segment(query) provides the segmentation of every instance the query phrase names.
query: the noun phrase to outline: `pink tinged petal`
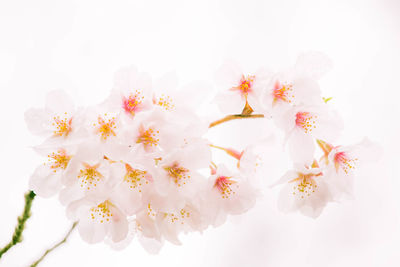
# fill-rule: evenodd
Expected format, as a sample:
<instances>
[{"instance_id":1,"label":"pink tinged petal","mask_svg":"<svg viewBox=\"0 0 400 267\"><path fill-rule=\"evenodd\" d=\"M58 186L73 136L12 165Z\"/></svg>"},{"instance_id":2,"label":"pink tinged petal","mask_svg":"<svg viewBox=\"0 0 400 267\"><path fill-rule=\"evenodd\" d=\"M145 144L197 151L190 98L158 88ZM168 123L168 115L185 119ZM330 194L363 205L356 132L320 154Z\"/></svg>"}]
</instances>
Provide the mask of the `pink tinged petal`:
<instances>
[{"instance_id":1,"label":"pink tinged petal","mask_svg":"<svg viewBox=\"0 0 400 267\"><path fill-rule=\"evenodd\" d=\"M299 105L297 104L314 105L321 104L321 98L322 100L321 92L319 86L317 82L311 79L303 77L297 77L293 80L292 84L293 88L293 103Z\"/></svg>"},{"instance_id":2,"label":"pink tinged petal","mask_svg":"<svg viewBox=\"0 0 400 267\"><path fill-rule=\"evenodd\" d=\"M294 211L296 208L296 201L294 196L293 195L293 185L288 183L289 184L284 185L279 194L277 203L278 207L279 210L285 213Z\"/></svg>"},{"instance_id":3,"label":"pink tinged petal","mask_svg":"<svg viewBox=\"0 0 400 267\"><path fill-rule=\"evenodd\" d=\"M298 130L294 130L288 140L288 143L290 156L294 162L299 163L303 163L309 165L313 162L315 149L315 146L313 137L308 134Z\"/></svg>"},{"instance_id":4,"label":"pink tinged petal","mask_svg":"<svg viewBox=\"0 0 400 267\"><path fill-rule=\"evenodd\" d=\"M59 198L60 203L63 205L67 205L74 201L75 201L83 197L85 195L84 194L81 189L81 188L78 184L74 184L74 185L66 187L60 191Z\"/></svg>"},{"instance_id":5,"label":"pink tinged petal","mask_svg":"<svg viewBox=\"0 0 400 267\"><path fill-rule=\"evenodd\" d=\"M211 149L209 145L208 140L202 139L185 146L182 150L177 156L179 160L181 160L183 165L187 168L191 170L195 170L208 167L211 161Z\"/></svg>"},{"instance_id":6,"label":"pink tinged petal","mask_svg":"<svg viewBox=\"0 0 400 267\"><path fill-rule=\"evenodd\" d=\"M332 199L331 193L329 189L325 183L320 182L315 190L315 191L307 201L300 209L301 213L307 216L314 218L318 217L321 213L329 201L333 200Z\"/></svg>"},{"instance_id":7,"label":"pink tinged petal","mask_svg":"<svg viewBox=\"0 0 400 267\"><path fill-rule=\"evenodd\" d=\"M24 115L25 117L25 121L29 130L32 134L39 135L43 135L51 131L52 129L50 121L51 121L51 117L48 112L47 113L44 109L32 108L31 108L26 111Z\"/></svg>"},{"instance_id":8,"label":"pink tinged petal","mask_svg":"<svg viewBox=\"0 0 400 267\"><path fill-rule=\"evenodd\" d=\"M37 167L30 179L29 184L30 189L40 196L45 198L50 197L54 195L60 191L62 186L61 183L61 172L55 172L47 166L42 165Z\"/></svg>"},{"instance_id":9,"label":"pink tinged petal","mask_svg":"<svg viewBox=\"0 0 400 267\"><path fill-rule=\"evenodd\" d=\"M146 213L138 214L136 218L136 221L140 228L141 234L146 237L148 238L155 239L160 239L160 233L158 227L159 226L155 224L154 217L156 216L156 212L155 211L151 209L147 209Z\"/></svg>"},{"instance_id":10,"label":"pink tinged petal","mask_svg":"<svg viewBox=\"0 0 400 267\"><path fill-rule=\"evenodd\" d=\"M63 114L65 113L72 114L75 110L73 102L69 95L64 91L60 90L55 90L57 91L52 91L47 94L46 99L46 109L54 112L58 114Z\"/></svg>"},{"instance_id":11,"label":"pink tinged petal","mask_svg":"<svg viewBox=\"0 0 400 267\"><path fill-rule=\"evenodd\" d=\"M245 104L245 99L241 97L242 96L231 91L220 91L215 98L215 101L218 106L218 107L222 113L227 114L240 114Z\"/></svg>"},{"instance_id":12,"label":"pink tinged petal","mask_svg":"<svg viewBox=\"0 0 400 267\"><path fill-rule=\"evenodd\" d=\"M232 87L232 86L236 86L241 77L242 73L243 73L238 63L233 61L227 61L220 67L222 68L218 69L214 76L216 84L220 87L221 90L226 90Z\"/></svg>"},{"instance_id":13,"label":"pink tinged petal","mask_svg":"<svg viewBox=\"0 0 400 267\"><path fill-rule=\"evenodd\" d=\"M248 211L251 208L255 205L256 201L256 199L257 191L246 183L244 182L243 182L238 185L237 194L236 198L232 199L232 203L228 204L229 206L229 213L232 214L241 214ZM227 203L231 200L227 199Z\"/></svg>"},{"instance_id":14,"label":"pink tinged petal","mask_svg":"<svg viewBox=\"0 0 400 267\"><path fill-rule=\"evenodd\" d=\"M343 123L340 117L335 113L328 110L322 110L318 115L317 124L317 128L313 131L313 135L317 138L331 143L335 141L340 135L340 134L343 129Z\"/></svg>"},{"instance_id":15,"label":"pink tinged petal","mask_svg":"<svg viewBox=\"0 0 400 267\"><path fill-rule=\"evenodd\" d=\"M288 135L291 131L297 127L296 122L296 118L297 110L292 108L288 110L288 109L283 108L282 111L284 112L277 114L275 115L277 116L273 116L273 119L277 127L281 129Z\"/></svg>"},{"instance_id":16,"label":"pink tinged petal","mask_svg":"<svg viewBox=\"0 0 400 267\"><path fill-rule=\"evenodd\" d=\"M271 187L282 184L285 184L290 181L294 179L298 176L298 172L296 171L291 170L291 171L286 172L280 179L273 184L272 183Z\"/></svg>"},{"instance_id":17,"label":"pink tinged petal","mask_svg":"<svg viewBox=\"0 0 400 267\"><path fill-rule=\"evenodd\" d=\"M71 202L68 206L66 210L66 214L67 218L73 221L76 221L88 215L88 211L95 204L94 202L84 198L81 198L81 199Z\"/></svg>"},{"instance_id":18,"label":"pink tinged petal","mask_svg":"<svg viewBox=\"0 0 400 267\"><path fill-rule=\"evenodd\" d=\"M137 68L133 66L129 66L121 69L116 72L114 76L114 88L117 89L121 90L122 92L126 91L131 90L134 88L138 76L138 72Z\"/></svg>"},{"instance_id":19,"label":"pink tinged petal","mask_svg":"<svg viewBox=\"0 0 400 267\"><path fill-rule=\"evenodd\" d=\"M97 222L94 222L90 217L89 211L87 215L79 220L78 229L80 235L85 242L92 244L97 243L103 241L107 233L107 231L108 225Z\"/></svg>"},{"instance_id":20,"label":"pink tinged petal","mask_svg":"<svg viewBox=\"0 0 400 267\"><path fill-rule=\"evenodd\" d=\"M115 208L113 210L112 222L110 226L110 234L113 242L119 242L126 238L126 237L128 233L128 228L129 228L127 219L125 215L121 212Z\"/></svg>"},{"instance_id":21,"label":"pink tinged petal","mask_svg":"<svg viewBox=\"0 0 400 267\"><path fill-rule=\"evenodd\" d=\"M350 151L352 156L359 158L361 164L373 162L376 162L380 160L383 154L383 149L381 146L365 137L361 142L353 146L347 147L347 150Z\"/></svg>"},{"instance_id":22,"label":"pink tinged petal","mask_svg":"<svg viewBox=\"0 0 400 267\"><path fill-rule=\"evenodd\" d=\"M139 241L142 246L148 253L153 254L158 254L160 251L163 245L163 242L156 240L152 238L148 238L144 236L140 236L142 237L138 238Z\"/></svg>"},{"instance_id":23,"label":"pink tinged petal","mask_svg":"<svg viewBox=\"0 0 400 267\"><path fill-rule=\"evenodd\" d=\"M260 95L256 92L255 91L252 93L247 95L247 97L248 103L253 110L254 112L259 113L263 110L263 107L260 101Z\"/></svg>"},{"instance_id":24,"label":"pink tinged petal","mask_svg":"<svg viewBox=\"0 0 400 267\"><path fill-rule=\"evenodd\" d=\"M314 219L318 217L319 217L323 210L325 206L320 206L314 207L306 205L305 205L300 208L300 212L304 215Z\"/></svg>"},{"instance_id":25,"label":"pink tinged petal","mask_svg":"<svg viewBox=\"0 0 400 267\"><path fill-rule=\"evenodd\" d=\"M120 207L123 212L129 215L133 215L134 214L140 209L142 205L142 201L141 192L139 192L139 189L134 188L127 182L122 182L121 184L116 187L113 195L112 196L113 202Z\"/></svg>"},{"instance_id":26,"label":"pink tinged petal","mask_svg":"<svg viewBox=\"0 0 400 267\"><path fill-rule=\"evenodd\" d=\"M178 220L177 222L174 220L178 218L173 214L165 213L159 213L157 216L156 221L158 225L160 225L161 230L163 235L165 239L172 243L176 245L182 245L182 244L178 237L179 233L179 227L181 227L180 223Z\"/></svg>"}]
</instances>

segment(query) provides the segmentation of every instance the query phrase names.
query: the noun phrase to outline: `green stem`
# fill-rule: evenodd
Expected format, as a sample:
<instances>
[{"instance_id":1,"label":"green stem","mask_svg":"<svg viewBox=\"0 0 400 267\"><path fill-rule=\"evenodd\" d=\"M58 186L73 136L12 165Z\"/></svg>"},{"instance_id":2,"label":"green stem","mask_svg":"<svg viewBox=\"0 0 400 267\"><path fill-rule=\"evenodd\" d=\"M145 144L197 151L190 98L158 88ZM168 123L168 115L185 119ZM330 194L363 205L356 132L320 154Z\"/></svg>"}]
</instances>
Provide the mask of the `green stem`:
<instances>
[{"instance_id":1,"label":"green stem","mask_svg":"<svg viewBox=\"0 0 400 267\"><path fill-rule=\"evenodd\" d=\"M32 267L36 267L47 255L48 254L55 249L64 243L66 243L70 235L71 234L78 223L79 222L74 222L72 226L68 232L62 240L49 249L47 249L41 257L31 265L29 266Z\"/></svg>"},{"instance_id":2,"label":"green stem","mask_svg":"<svg viewBox=\"0 0 400 267\"><path fill-rule=\"evenodd\" d=\"M16 227L15 228L14 233L12 237L12 239L5 247L0 250L0 258L12 247L18 243L22 242L22 234L24 230L26 221L28 220L31 215L31 210L32 202L34 199L36 195L33 191L30 191L25 194L25 205L24 210L22 215L18 217L18 223Z\"/></svg>"}]
</instances>

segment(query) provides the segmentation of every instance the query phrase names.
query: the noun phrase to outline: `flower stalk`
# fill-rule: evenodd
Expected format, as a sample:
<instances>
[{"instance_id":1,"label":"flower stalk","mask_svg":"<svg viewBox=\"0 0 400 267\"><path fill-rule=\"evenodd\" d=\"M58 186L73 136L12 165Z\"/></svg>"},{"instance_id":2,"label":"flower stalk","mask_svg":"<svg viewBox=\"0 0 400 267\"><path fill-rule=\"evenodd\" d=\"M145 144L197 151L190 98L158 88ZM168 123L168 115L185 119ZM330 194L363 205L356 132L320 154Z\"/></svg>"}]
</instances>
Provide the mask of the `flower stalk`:
<instances>
[{"instance_id":1,"label":"flower stalk","mask_svg":"<svg viewBox=\"0 0 400 267\"><path fill-rule=\"evenodd\" d=\"M25 194L25 205L24 210L21 216L18 217L18 223L16 227L15 228L14 233L11 240L5 247L0 250L0 258L12 247L17 244L21 242L23 238L22 234L25 228L25 224L28 219L30 218L31 214L31 209L32 203L36 195L33 191L30 191Z\"/></svg>"},{"instance_id":2,"label":"flower stalk","mask_svg":"<svg viewBox=\"0 0 400 267\"><path fill-rule=\"evenodd\" d=\"M35 267L51 252L63 244L66 243L69 237L75 228L77 226L78 222L74 222L70 229L62 240L56 244L52 247L46 250L42 256L40 258L30 265L30 267Z\"/></svg>"},{"instance_id":3,"label":"flower stalk","mask_svg":"<svg viewBox=\"0 0 400 267\"><path fill-rule=\"evenodd\" d=\"M223 118L218 120L211 123L210 122L209 128L211 128L220 124L231 120L240 119L257 118L264 118L264 115L262 114L251 114L247 115L243 114L236 114L232 115L229 115Z\"/></svg>"},{"instance_id":4,"label":"flower stalk","mask_svg":"<svg viewBox=\"0 0 400 267\"><path fill-rule=\"evenodd\" d=\"M242 114L238 114L228 115L225 117L216 121L212 122L209 126L209 128L211 128L219 124L232 120L238 119L255 118L264 118L264 115L262 114L253 114L252 115L253 111L246 98L246 103L241 113Z\"/></svg>"}]
</instances>

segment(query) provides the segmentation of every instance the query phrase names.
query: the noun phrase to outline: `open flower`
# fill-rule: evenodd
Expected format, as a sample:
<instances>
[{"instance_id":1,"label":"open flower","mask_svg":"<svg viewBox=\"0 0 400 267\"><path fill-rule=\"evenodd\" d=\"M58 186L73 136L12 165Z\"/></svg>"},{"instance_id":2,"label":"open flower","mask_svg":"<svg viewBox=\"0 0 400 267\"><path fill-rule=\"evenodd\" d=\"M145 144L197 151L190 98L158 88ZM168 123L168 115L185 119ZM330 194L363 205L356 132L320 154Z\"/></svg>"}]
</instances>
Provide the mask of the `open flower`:
<instances>
[{"instance_id":1,"label":"open flower","mask_svg":"<svg viewBox=\"0 0 400 267\"><path fill-rule=\"evenodd\" d=\"M76 148L77 147L66 147L57 149L53 148L49 149L42 149L36 150L47 157L47 161L42 165L38 166L32 175L30 179L29 185L30 189L35 191L36 194L42 197L50 197L56 194L60 191L62 187L62 183L61 181L65 171L68 166L71 159Z\"/></svg>"},{"instance_id":2,"label":"open flower","mask_svg":"<svg viewBox=\"0 0 400 267\"><path fill-rule=\"evenodd\" d=\"M322 99L320 88L317 80L326 72L331 69L331 63L329 59L321 53L315 52L308 52L299 56L294 67L278 73L274 75L270 82L265 88L262 98L262 103L266 114L274 116L278 116L288 110L291 106L298 105L314 105L319 104Z\"/></svg>"},{"instance_id":3,"label":"open flower","mask_svg":"<svg viewBox=\"0 0 400 267\"><path fill-rule=\"evenodd\" d=\"M380 147L366 138L365 137L362 141L354 145L346 146L334 146L319 139L317 143L324 153L320 161L325 165L329 177L328 181L334 192L335 198L339 200L342 195L351 195L353 190L354 177L357 170L366 164L376 162L380 157L382 153Z\"/></svg>"},{"instance_id":4,"label":"open flower","mask_svg":"<svg viewBox=\"0 0 400 267\"><path fill-rule=\"evenodd\" d=\"M170 242L179 246L181 243L178 237L180 233L184 232L184 233L196 231L201 231L205 229L208 225L205 223L203 214L200 211L196 206L187 202L185 206L173 212L158 212L155 219L158 226L163 237ZM192 200L196 200L195 198Z\"/></svg>"},{"instance_id":5,"label":"open flower","mask_svg":"<svg viewBox=\"0 0 400 267\"><path fill-rule=\"evenodd\" d=\"M166 149L167 150L174 148L181 142L183 142L181 135L177 134L174 129L174 123L169 121L165 112L159 109L154 109L148 112L139 114L131 124L124 128L123 141L126 145L139 148L147 153L159 152Z\"/></svg>"},{"instance_id":6,"label":"open flower","mask_svg":"<svg viewBox=\"0 0 400 267\"><path fill-rule=\"evenodd\" d=\"M315 161L312 166L306 167L299 165L295 166L294 170L289 171L276 183L273 185L279 185L283 184L283 188L281 190L278 201L278 208L284 212L290 212L299 211L303 214L314 218L319 216L326 205L330 201L332 201L332 194L326 180L327 179L323 171Z\"/></svg>"},{"instance_id":7,"label":"open flower","mask_svg":"<svg viewBox=\"0 0 400 267\"><path fill-rule=\"evenodd\" d=\"M186 202L196 195L205 183L206 179L199 171L208 168L211 161L211 152L208 143L204 140L199 140L199 141L191 143L174 151L158 162L156 173L154 177L154 183L158 196L158 197L154 199L153 203L156 208L165 211L173 211L184 206Z\"/></svg>"},{"instance_id":8,"label":"open flower","mask_svg":"<svg viewBox=\"0 0 400 267\"><path fill-rule=\"evenodd\" d=\"M251 186L247 178L238 172L234 173L230 171L223 165L219 165L213 172L215 172L209 178L207 187L204 193L206 214L209 214L211 222L216 226L217 226L225 222L228 214L240 214L245 212L255 205L257 193L257 189Z\"/></svg>"},{"instance_id":9,"label":"open flower","mask_svg":"<svg viewBox=\"0 0 400 267\"><path fill-rule=\"evenodd\" d=\"M58 147L78 143L87 136L81 127L83 119L83 111L76 109L70 97L63 91L52 91L47 94L45 108L31 108L25 112L25 120L30 131L34 134L46 137L45 143L41 146L54 146Z\"/></svg>"},{"instance_id":10,"label":"open flower","mask_svg":"<svg viewBox=\"0 0 400 267\"><path fill-rule=\"evenodd\" d=\"M289 149L290 155L295 163L302 163L311 164L314 157L315 146L314 142L315 138L327 140L335 140L342 129L342 124L340 118L333 112L329 110L326 104L320 104L322 105L308 106L295 106L290 109L281 116L274 118L277 124L277 126L284 130Z\"/></svg>"},{"instance_id":11,"label":"open flower","mask_svg":"<svg viewBox=\"0 0 400 267\"><path fill-rule=\"evenodd\" d=\"M125 213L129 215L133 215L145 205L146 203L143 202L143 196L148 193L154 190L153 185L153 179L151 174L146 167L141 164L133 164L116 162L112 169L112 176L119 180L113 190L113 198L118 205Z\"/></svg>"},{"instance_id":12,"label":"open flower","mask_svg":"<svg viewBox=\"0 0 400 267\"><path fill-rule=\"evenodd\" d=\"M79 147L75 155L71 160L62 178L62 182L65 187L60 193L60 200L62 204L67 204L74 200L80 199L86 196L101 196L107 194L117 182L116 177L110 177L111 169L116 167L110 162L109 158L117 158L117 156L123 157L127 150L124 146L119 146L113 145L108 146L100 146L96 143L88 143Z\"/></svg>"},{"instance_id":13,"label":"open flower","mask_svg":"<svg viewBox=\"0 0 400 267\"><path fill-rule=\"evenodd\" d=\"M134 67L130 66L131 67L122 68L115 74L113 90L107 100L103 104L110 109L117 111L129 119L133 118L136 114L149 109L152 107L152 83L151 78L148 74L140 72Z\"/></svg>"},{"instance_id":14,"label":"open flower","mask_svg":"<svg viewBox=\"0 0 400 267\"><path fill-rule=\"evenodd\" d=\"M75 201L70 204L67 209L67 215L71 220L75 221L79 220L78 229L79 233L83 240L89 243L97 243L103 241L105 237L109 236L113 242L118 242L126 238L128 231L128 223L126 215L122 213L120 209L115 205L111 199L92 198L87 197L76 201Z\"/></svg>"},{"instance_id":15,"label":"open flower","mask_svg":"<svg viewBox=\"0 0 400 267\"><path fill-rule=\"evenodd\" d=\"M254 111L261 110L260 98L264 88L269 81L271 76L269 71L262 69L259 70L253 74L245 74L241 69L237 63L226 61L215 75L215 81L218 87L219 91L216 97L216 101L221 111L226 114L237 114L241 112L247 102Z\"/></svg>"},{"instance_id":16,"label":"open flower","mask_svg":"<svg viewBox=\"0 0 400 267\"><path fill-rule=\"evenodd\" d=\"M106 109L103 105L98 105L87 109L86 113L84 126L88 134L88 138L92 141L96 140L99 145L112 142L118 142L119 136L123 123L120 118L117 112Z\"/></svg>"}]
</instances>

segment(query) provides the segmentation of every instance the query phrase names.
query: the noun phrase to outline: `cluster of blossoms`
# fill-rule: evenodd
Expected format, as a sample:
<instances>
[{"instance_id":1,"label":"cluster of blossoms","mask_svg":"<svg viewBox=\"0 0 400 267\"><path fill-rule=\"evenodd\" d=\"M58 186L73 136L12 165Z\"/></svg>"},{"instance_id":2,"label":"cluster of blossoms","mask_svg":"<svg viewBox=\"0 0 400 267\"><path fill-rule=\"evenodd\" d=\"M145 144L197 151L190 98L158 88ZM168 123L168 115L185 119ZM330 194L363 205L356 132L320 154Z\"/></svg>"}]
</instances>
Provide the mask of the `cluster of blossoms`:
<instances>
[{"instance_id":1,"label":"cluster of blossoms","mask_svg":"<svg viewBox=\"0 0 400 267\"><path fill-rule=\"evenodd\" d=\"M329 201L336 201L351 190L354 171L367 155L374 155L375 146L367 140L353 146L332 146L342 127L336 113L329 108L326 99L322 98L317 80L328 69L329 61L317 53L310 53L299 58L294 68L284 72L274 74L263 69L252 75L245 75L235 63L225 63L216 74L216 82L219 92L215 99L222 112L229 114L224 118L213 123L202 120L196 112L195 97L187 97L203 89L195 85L178 88L175 75L167 75L154 83L148 75L130 67L117 72L111 94L103 103L91 107L77 108L63 91L53 91L48 94L45 108L32 108L26 112L26 121L31 132L45 137L45 141L34 150L48 159L35 170L30 180L30 188L41 197L50 197L58 194L61 203L66 206L67 216L74 221L79 221L78 228L81 238L90 243L105 241L115 247L124 247L136 236L143 246L151 252L157 252L165 240L180 245L179 235L183 232L202 231L211 226L218 226L224 223L229 215L241 214L253 207L261 189L255 178L267 176L262 173L257 173L258 157L254 151L257 144L248 147L241 152L216 146L204 137L210 127L232 119L257 118L272 119L285 133L285 142L294 163L294 170L288 172L275 184L284 184L277 204L285 211L299 210L308 216L318 216ZM222 164L215 164L212 158L212 148L220 148L238 160L236 167L231 169ZM315 146L322 148L319 161L315 159Z\"/></svg>"},{"instance_id":2,"label":"cluster of blossoms","mask_svg":"<svg viewBox=\"0 0 400 267\"><path fill-rule=\"evenodd\" d=\"M272 119L276 126L282 130L284 137L284 146L288 148L290 157L293 162L293 169L284 174L273 186L281 185L282 189L278 201L278 207L284 212L298 211L307 216L318 217L327 203L340 201L344 197L351 196L355 172L363 164L377 160L381 153L380 148L366 138L357 144L349 146L333 145L338 138L343 128L341 119L335 111L328 104L329 98L322 97L318 81L331 67L331 61L319 52L309 52L299 56L296 63L293 67L278 73L273 73L264 69L259 70L253 75L245 75L237 64L230 63L223 66L219 71L216 78L217 82L230 90L221 91L216 98L221 110L233 113L240 103L246 103L242 115L250 114L255 110L261 113L266 117ZM320 154L315 148L320 147Z\"/></svg>"}]
</instances>

